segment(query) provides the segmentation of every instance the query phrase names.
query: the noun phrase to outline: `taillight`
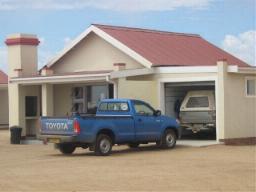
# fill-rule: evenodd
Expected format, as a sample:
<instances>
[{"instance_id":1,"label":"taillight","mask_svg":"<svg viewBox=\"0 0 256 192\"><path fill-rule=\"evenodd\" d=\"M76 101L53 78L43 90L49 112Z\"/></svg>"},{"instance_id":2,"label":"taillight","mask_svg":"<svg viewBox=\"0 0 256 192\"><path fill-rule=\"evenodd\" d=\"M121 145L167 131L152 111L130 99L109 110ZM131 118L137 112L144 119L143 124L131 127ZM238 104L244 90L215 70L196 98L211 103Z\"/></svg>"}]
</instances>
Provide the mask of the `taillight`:
<instances>
[{"instance_id":1,"label":"taillight","mask_svg":"<svg viewBox=\"0 0 256 192\"><path fill-rule=\"evenodd\" d=\"M77 135L78 134L80 133L80 125L78 121L79 120L74 120L74 125L73 123L74 131Z\"/></svg>"}]
</instances>

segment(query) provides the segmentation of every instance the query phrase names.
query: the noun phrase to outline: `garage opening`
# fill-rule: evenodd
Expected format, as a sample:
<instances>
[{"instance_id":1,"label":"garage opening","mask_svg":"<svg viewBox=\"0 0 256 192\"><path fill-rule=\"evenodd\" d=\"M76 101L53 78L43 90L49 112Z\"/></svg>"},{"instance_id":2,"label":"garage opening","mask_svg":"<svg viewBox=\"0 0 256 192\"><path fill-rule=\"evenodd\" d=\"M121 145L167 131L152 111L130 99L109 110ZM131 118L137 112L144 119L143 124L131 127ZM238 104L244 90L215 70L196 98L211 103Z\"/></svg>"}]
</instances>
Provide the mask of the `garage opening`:
<instances>
[{"instance_id":1,"label":"garage opening","mask_svg":"<svg viewBox=\"0 0 256 192\"><path fill-rule=\"evenodd\" d=\"M180 121L183 131L181 139L190 140L216 140L216 116L215 85L215 81L203 81L201 82L184 82L166 83L164 84L165 94L165 114L176 118Z\"/></svg>"}]
</instances>

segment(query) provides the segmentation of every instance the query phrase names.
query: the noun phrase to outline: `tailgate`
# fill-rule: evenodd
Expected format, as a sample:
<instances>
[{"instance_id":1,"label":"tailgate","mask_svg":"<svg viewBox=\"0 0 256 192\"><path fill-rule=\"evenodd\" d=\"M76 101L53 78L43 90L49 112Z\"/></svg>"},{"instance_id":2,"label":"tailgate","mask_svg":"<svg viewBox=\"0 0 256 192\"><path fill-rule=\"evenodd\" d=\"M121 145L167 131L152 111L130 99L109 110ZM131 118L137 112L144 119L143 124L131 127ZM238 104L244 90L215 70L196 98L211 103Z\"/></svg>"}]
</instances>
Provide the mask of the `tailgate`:
<instances>
[{"instance_id":1,"label":"tailgate","mask_svg":"<svg viewBox=\"0 0 256 192\"><path fill-rule=\"evenodd\" d=\"M181 111L180 114L181 123L199 123L203 124L210 123L214 123L215 121L215 111Z\"/></svg>"},{"instance_id":2,"label":"tailgate","mask_svg":"<svg viewBox=\"0 0 256 192\"><path fill-rule=\"evenodd\" d=\"M73 125L74 119L72 118L58 118L42 117L41 120L41 134L44 135L74 135L74 130Z\"/></svg>"}]
</instances>

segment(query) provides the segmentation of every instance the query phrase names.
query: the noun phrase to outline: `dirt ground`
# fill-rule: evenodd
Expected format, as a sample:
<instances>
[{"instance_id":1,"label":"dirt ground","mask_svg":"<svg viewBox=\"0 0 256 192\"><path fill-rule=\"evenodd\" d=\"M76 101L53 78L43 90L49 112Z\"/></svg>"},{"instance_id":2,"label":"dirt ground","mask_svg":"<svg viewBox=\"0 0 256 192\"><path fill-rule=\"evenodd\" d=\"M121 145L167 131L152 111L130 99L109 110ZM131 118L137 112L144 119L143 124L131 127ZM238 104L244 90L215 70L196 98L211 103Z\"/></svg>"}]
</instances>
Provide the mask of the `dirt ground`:
<instances>
[{"instance_id":1,"label":"dirt ground","mask_svg":"<svg viewBox=\"0 0 256 192\"><path fill-rule=\"evenodd\" d=\"M56 150L54 150L52 145L10 145L8 131L0 131L0 191L108 191L256 191L255 179L256 167L255 168L256 156L256 146L230 146L218 145L206 147L192 147L178 146L172 150L160 150L153 146L144 146L138 149L132 150L124 146L115 147L112 156L106 157L97 157L87 150L78 149L73 156L63 156Z\"/></svg>"}]
</instances>

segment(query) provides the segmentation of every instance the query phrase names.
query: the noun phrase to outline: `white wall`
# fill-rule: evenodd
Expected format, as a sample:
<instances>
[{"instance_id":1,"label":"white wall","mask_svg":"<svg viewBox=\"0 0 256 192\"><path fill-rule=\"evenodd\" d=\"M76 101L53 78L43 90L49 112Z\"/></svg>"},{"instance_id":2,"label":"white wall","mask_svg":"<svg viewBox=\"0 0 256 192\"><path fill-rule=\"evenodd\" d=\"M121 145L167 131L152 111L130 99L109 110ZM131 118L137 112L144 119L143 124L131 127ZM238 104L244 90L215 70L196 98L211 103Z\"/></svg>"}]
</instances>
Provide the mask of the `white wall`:
<instances>
[{"instance_id":1,"label":"white wall","mask_svg":"<svg viewBox=\"0 0 256 192\"><path fill-rule=\"evenodd\" d=\"M8 93L7 89L3 89L1 90L0 88L0 125L3 124L8 124L9 120L9 116L8 103Z\"/></svg>"},{"instance_id":2,"label":"white wall","mask_svg":"<svg viewBox=\"0 0 256 192\"><path fill-rule=\"evenodd\" d=\"M87 71L114 70L113 63L126 63L126 69L137 68L145 68L129 56L124 53L93 33L91 33L83 40L77 45L58 61L53 66L54 73L64 73L68 72Z\"/></svg>"},{"instance_id":3,"label":"white wall","mask_svg":"<svg viewBox=\"0 0 256 192\"><path fill-rule=\"evenodd\" d=\"M256 137L256 97L246 97L246 87L245 80L246 76L250 76L251 75L238 74L234 74L228 73L226 80L225 95L226 99L225 100L225 124L224 137L227 138L255 137ZM256 78L256 75L253 76Z\"/></svg>"}]
</instances>

